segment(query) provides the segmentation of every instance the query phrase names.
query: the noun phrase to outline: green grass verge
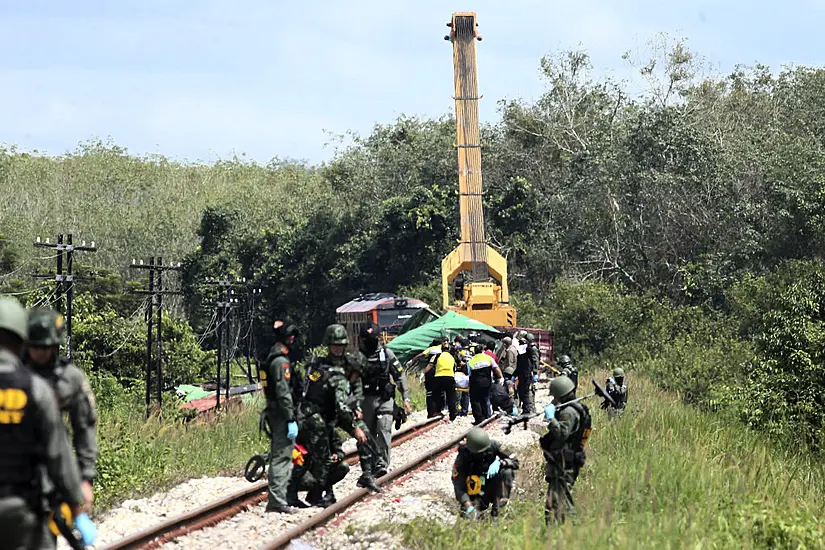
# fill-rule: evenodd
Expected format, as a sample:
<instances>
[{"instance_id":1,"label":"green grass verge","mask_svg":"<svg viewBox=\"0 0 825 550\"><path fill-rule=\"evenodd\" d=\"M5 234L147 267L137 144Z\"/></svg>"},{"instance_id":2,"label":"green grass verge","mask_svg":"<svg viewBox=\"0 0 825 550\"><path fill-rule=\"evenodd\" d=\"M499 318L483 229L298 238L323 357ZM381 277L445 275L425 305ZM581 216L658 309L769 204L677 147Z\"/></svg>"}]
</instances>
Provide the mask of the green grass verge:
<instances>
[{"instance_id":1,"label":"green grass verge","mask_svg":"<svg viewBox=\"0 0 825 550\"><path fill-rule=\"evenodd\" d=\"M595 428L590 440L589 461L573 490L578 510L574 521L547 530L543 521L543 504L546 485L543 481L543 462L537 448L524 453L524 467L518 474L517 483L524 491L508 515L491 524L459 521L453 526L422 519L389 527L402 535L406 548L436 550L449 547L503 549L540 547L589 549L618 548L745 548L804 549L825 548L825 522L822 518L825 505L825 469L811 456L800 451L771 445L763 437L724 417L698 412L645 380L631 379L631 401L626 416L611 422L591 399Z\"/></svg>"},{"instance_id":2,"label":"green grass verge","mask_svg":"<svg viewBox=\"0 0 825 550\"><path fill-rule=\"evenodd\" d=\"M171 403L163 420L156 416L146 420L141 406L129 410L117 409L101 414L98 435L100 446L98 461L98 478L95 482L96 497L95 515L117 505L124 500L146 496L171 487L188 479L211 475L242 475L243 468L250 456L268 451L268 443L258 432L258 419L263 403L257 402L231 410L223 410L213 419L185 422L174 414Z\"/></svg>"},{"instance_id":3,"label":"green grass verge","mask_svg":"<svg viewBox=\"0 0 825 550\"><path fill-rule=\"evenodd\" d=\"M95 482L95 514L99 514L129 499L143 497L169 488L188 479L216 475L240 476L249 456L268 451L268 440L258 432L259 413L265 406L259 394L255 402L229 411L223 409L214 419L183 422L174 400L167 398L162 419L156 415L146 420L138 391L113 396L111 387L101 391L106 402L99 415L98 435L100 450L97 464L99 477ZM422 410L425 406L425 390L415 374L410 374L409 380L413 410Z\"/></svg>"}]
</instances>

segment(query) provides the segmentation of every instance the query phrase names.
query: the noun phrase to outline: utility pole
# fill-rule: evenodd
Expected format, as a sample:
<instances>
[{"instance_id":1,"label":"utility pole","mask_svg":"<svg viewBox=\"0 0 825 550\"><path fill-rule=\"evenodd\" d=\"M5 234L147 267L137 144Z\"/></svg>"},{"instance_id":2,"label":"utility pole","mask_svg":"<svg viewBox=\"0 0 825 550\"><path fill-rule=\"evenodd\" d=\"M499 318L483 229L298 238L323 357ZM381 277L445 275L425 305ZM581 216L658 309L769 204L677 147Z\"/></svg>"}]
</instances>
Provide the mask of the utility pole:
<instances>
[{"instance_id":1,"label":"utility pole","mask_svg":"<svg viewBox=\"0 0 825 550\"><path fill-rule=\"evenodd\" d=\"M210 279L206 282L219 286L215 305L217 309L216 314L218 323L216 329L217 334L216 349L217 356L216 389L216 408L220 409L221 403L220 395L221 391L220 382L222 372L225 366L226 379L225 400L229 400L231 384L231 360L229 348L231 337L231 310L239 307L239 301L233 288L238 283L225 277L215 281Z\"/></svg>"},{"instance_id":2,"label":"utility pole","mask_svg":"<svg viewBox=\"0 0 825 550\"><path fill-rule=\"evenodd\" d=\"M246 376L250 385L256 382L257 374L253 378L252 365L252 351L254 344L254 329L255 297L262 293L262 288L254 288L251 279L249 282L245 277L240 280L240 288L238 292L232 291L232 295L237 297L229 300L235 305L232 307L241 307L240 312L236 319L237 321L238 341L242 331L246 328L248 336L244 337L242 342L244 355L246 360L246 370L241 364L239 366ZM227 377L230 373L227 369Z\"/></svg>"},{"instance_id":3,"label":"utility pole","mask_svg":"<svg viewBox=\"0 0 825 550\"><path fill-rule=\"evenodd\" d=\"M164 265L162 258L151 256L145 265L142 259L138 262L134 259L129 267L133 269L145 269L149 270L148 290L133 291L136 293L149 295L146 312L147 331L145 396L146 410L146 417L150 415L152 374L154 370L156 385L156 400L159 408L162 404L163 377L162 370L162 359L163 355L162 342L162 319L163 295L182 295L181 291L164 290L162 274L166 271L181 271L181 264L172 262L168 265ZM153 332L156 328L156 345L157 357L153 359ZM156 324L154 321L156 309Z\"/></svg>"},{"instance_id":4,"label":"utility pole","mask_svg":"<svg viewBox=\"0 0 825 550\"><path fill-rule=\"evenodd\" d=\"M261 288L250 288L244 277L244 288L243 292L244 298L244 324L248 324L248 338L244 342L247 370L246 374L250 384L254 384L258 379L257 368L253 376L252 361L252 357L256 352L254 328L254 323L256 308L256 297L260 297L262 290Z\"/></svg>"},{"instance_id":5,"label":"utility pole","mask_svg":"<svg viewBox=\"0 0 825 550\"><path fill-rule=\"evenodd\" d=\"M73 276L73 267L74 252L97 252L94 240L89 247L84 239L80 246L73 245L73 234L66 234L66 241L64 245L64 234L58 234L56 244L50 243L48 237L43 243L38 235L33 246L41 248L55 248L57 252L57 269L55 274L33 274L34 278L54 278L56 282L55 301L56 308L60 308L60 303L65 293L66 331L66 356L71 359L72 345L72 329L74 284L74 280L87 280L89 279ZM65 251L66 257L66 274L63 273L63 255Z\"/></svg>"}]
</instances>

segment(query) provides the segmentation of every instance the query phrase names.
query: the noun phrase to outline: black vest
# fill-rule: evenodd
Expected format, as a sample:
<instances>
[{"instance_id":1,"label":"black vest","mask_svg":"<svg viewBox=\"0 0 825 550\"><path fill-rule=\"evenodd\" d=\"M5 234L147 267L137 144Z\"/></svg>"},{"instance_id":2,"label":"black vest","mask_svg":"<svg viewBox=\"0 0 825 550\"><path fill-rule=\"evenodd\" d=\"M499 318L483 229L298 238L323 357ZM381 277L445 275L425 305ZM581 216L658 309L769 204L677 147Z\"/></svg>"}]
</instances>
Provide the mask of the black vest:
<instances>
[{"instance_id":1,"label":"black vest","mask_svg":"<svg viewBox=\"0 0 825 550\"><path fill-rule=\"evenodd\" d=\"M310 414L320 413L326 422L333 423L336 417L335 402L335 396L329 385L329 381L334 377L343 375L338 372L330 371L328 366L320 364L318 361L313 361L308 365L301 402L302 408Z\"/></svg>"},{"instance_id":2,"label":"black vest","mask_svg":"<svg viewBox=\"0 0 825 550\"><path fill-rule=\"evenodd\" d=\"M30 487L36 475L35 465L42 461L44 450L37 438L34 418L35 408L32 392L33 375L26 369L20 366L11 372L0 372L0 485L12 485ZM62 429L61 425L54 429Z\"/></svg>"},{"instance_id":3,"label":"black vest","mask_svg":"<svg viewBox=\"0 0 825 550\"><path fill-rule=\"evenodd\" d=\"M363 385L364 393L372 395L377 394L384 394L387 390L387 386L390 382L389 362L387 355L386 349L383 345L373 354L367 359L367 363L365 371L363 375ZM380 355L383 350L384 354L384 361L381 360Z\"/></svg>"}]
</instances>

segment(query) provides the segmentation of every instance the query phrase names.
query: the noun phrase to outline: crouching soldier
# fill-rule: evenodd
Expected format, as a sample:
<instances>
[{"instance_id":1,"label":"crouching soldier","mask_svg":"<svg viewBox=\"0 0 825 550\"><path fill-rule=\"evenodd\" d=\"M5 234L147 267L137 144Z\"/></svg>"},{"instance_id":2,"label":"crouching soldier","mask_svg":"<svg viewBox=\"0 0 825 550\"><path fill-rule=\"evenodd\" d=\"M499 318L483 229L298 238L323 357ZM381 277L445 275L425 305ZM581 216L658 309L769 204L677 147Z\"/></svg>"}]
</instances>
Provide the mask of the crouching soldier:
<instances>
[{"instance_id":1,"label":"crouching soldier","mask_svg":"<svg viewBox=\"0 0 825 550\"><path fill-rule=\"evenodd\" d=\"M617 367L613 369L613 376L607 379L606 385L606 389L608 393L613 400L615 404L611 404L606 398L601 405L601 409L606 409L609 417L614 418L622 415L625 409L627 401L627 386L625 382L625 374L623 368Z\"/></svg>"},{"instance_id":2,"label":"crouching soldier","mask_svg":"<svg viewBox=\"0 0 825 550\"><path fill-rule=\"evenodd\" d=\"M340 427L362 444L368 441L366 425L358 419L349 404L350 390L344 355L347 344L346 330L341 324L334 324L327 328L324 341L328 349L328 356L313 359L308 366L298 413L299 432L297 442L304 447L312 458L308 470L314 481L307 498L309 505L325 508L331 504L330 498L323 496L332 462L331 458L332 434L335 427ZM365 474L357 482L358 487L366 487L376 492L380 491L372 477ZM304 473L301 468L293 467L290 483L296 489ZM362 460L372 462L370 447L358 448ZM293 506L300 506L296 498L296 490L290 488L288 499Z\"/></svg>"},{"instance_id":3,"label":"crouching soldier","mask_svg":"<svg viewBox=\"0 0 825 550\"><path fill-rule=\"evenodd\" d=\"M460 504L463 516L469 518L477 518L477 512L491 507L491 516L497 516L500 509L508 503L514 480L514 471L520 467L516 457L503 451L499 442L492 440L487 432L480 428L472 428L467 434L466 443L460 445L452 470L452 479L456 498Z\"/></svg>"},{"instance_id":4,"label":"crouching soldier","mask_svg":"<svg viewBox=\"0 0 825 550\"><path fill-rule=\"evenodd\" d=\"M337 502L334 492L334 485L343 480L349 473L350 467L345 459L346 455L343 449L343 439L337 430L333 430L330 440L330 464L324 486L323 500L330 504ZM318 484L310 471L312 458L305 449L303 453L298 449L304 449L298 445L293 455L300 454L293 462L300 478L295 484L289 486L294 488L294 493L290 497L297 507L307 507L304 503L298 499L297 492L302 491L310 492Z\"/></svg>"},{"instance_id":5,"label":"crouching soldier","mask_svg":"<svg viewBox=\"0 0 825 550\"><path fill-rule=\"evenodd\" d=\"M572 495L572 488L586 459L584 448L591 430L591 419L588 408L581 402L568 403L576 398L574 382L566 376L558 376L551 381L549 391L558 405L551 403L544 408L545 417L548 422L548 432L539 440L546 462L545 480L549 483L545 507L545 519L548 524L555 520L563 522L567 514L574 513L574 503Z\"/></svg>"}]
</instances>

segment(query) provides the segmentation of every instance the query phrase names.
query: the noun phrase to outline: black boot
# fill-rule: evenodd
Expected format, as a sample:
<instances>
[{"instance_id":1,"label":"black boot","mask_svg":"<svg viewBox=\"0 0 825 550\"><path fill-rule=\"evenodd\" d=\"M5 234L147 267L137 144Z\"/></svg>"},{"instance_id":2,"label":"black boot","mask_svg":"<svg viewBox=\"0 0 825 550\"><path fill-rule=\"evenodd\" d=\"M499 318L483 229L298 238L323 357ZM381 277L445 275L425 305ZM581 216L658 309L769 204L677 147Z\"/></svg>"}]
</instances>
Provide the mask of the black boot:
<instances>
[{"instance_id":1,"label":"black boot","mask_svg":"<svg viewBox=\"0 0 825 550\"><path fill-rule=\"evenodd\" d=\"M378 493L384 492L377 484L374 477L371 474L365 473L357 480L357 486L359 487L366 488L373 492Z\"/></svg>"},{"instance_id":2,"label":"black boot","mask_svg":"<svg viewBox=\"0 0 825 550\"><path fill-rule=\"evenodd\" d=\"M310 506L325 508L329 505L326 500L322 496L322 488L316 484L308 493L307 500Z\"/></svg>"},{"instance_id":3,"label":"black boot","mask_svg":"<svg viewBox=\"0 0 825 550\"><path fill-rule=\"evenodd\" d=\"M298 508L307 508L310 506L302 501L299 497L298 492L297 485L291 482L290 482L288 486L286 495L287 503L290 506Z\"/></svg>"},{"instance_id":4,"label":"black boot","mask_svg":"<svg viewBox=\"0 0 825 550\"><path fill-rule=\"evenodd\" d=\"M287 505L298 508L308 508L309 505L300 500L298 493L299 493L299 484L298 480L302 479L305 469L297 465L293 467L293 472L288 483L286 495Z\"/></svg>"},{"instance_id":5,"label":"black boot","mask_svg":"<svg viewBox=\"0 0 825 550\"><path fill-rule=\"evenodd\" d=\"M333 486L328 486L325 491L324 497L330 504L334 504L338 501L337 500L334 493Z\"/></svg>"},{"instance_id":6,"label":"black boot","mask_svg":"<svg viewBox=\"0 0 825 550\"><path fill-rule=\"evenodd\" d=\"M388 471L388 467L384 462L382 457L376 455L373 461L372 469L371 470L375 479L377 479L387 475Z\"/></svg>"}]
</instances>

